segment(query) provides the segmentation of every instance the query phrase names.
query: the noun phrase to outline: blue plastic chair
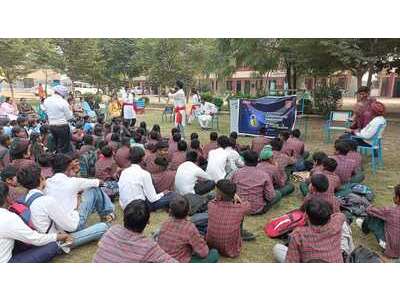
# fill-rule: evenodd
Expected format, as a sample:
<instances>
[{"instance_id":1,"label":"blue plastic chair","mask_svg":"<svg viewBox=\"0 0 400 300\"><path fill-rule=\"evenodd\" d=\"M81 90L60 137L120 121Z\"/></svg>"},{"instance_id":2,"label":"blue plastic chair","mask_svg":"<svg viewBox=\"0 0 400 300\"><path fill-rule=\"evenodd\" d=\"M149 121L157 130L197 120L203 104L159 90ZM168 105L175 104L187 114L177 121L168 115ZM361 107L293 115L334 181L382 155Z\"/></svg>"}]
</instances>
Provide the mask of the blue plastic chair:
<instances>
[{"instance_id":1,"label":"blue plastic chair","mask_svg":"<svg viewBox=\"0 0 400 300\"><path fill-rule=\"evenodd\" d=\"M382 136L382 132L386 126L384 126L388 124L386 123L385 125L381 125L379 126L377 131L374 136L371 140L371 145L370 147L364 146L358 146L358 152L364 155L368 155L368 152L371 156L371 163L372 173L375 174L376 172L377 166L381 166L383 169L384 165L383 157ZM378 151L377 152L378 155L376 159L374 151Z\"/></svg>"},{"instance_id":2,"label":"blue plastic chair","mask_svg":"<svg viewBox=\"0 0 400 300\"><path fill-rule=\"evenodd\" d=\"M328 119L325 124L324 129L325 143L327 143L331 142L331 132L334 131L340 131L342 132L349 128L351 124L351 120L352 112L348 111L344 112L335 111L331 111Z\"/></svg>"},{"instance_id":3,"label":"blue plastic chair","mask_svg":"<svg viewBox=\"0 0 400 300\"><path fill-rule=\"evenodd\" d=\"M164 122L164 117L166 121L167 119L168 121L168 117L169 117L169 121L172 122L173 122L174 116L174 107L172 106L166 106L164 109L163 113L162 114L162 122Z\"/></svg>"}]
</instances>

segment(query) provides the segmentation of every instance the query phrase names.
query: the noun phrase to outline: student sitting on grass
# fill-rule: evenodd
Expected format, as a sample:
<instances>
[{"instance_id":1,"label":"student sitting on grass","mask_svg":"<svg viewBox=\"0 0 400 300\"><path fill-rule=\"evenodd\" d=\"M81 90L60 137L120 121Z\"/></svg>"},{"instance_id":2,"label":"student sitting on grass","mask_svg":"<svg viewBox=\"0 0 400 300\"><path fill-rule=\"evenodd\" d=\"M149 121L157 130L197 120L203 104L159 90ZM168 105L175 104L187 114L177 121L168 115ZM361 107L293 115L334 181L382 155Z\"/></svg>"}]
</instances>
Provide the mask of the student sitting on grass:
<instances>
[{"instance_id":1,"label":"student sitting on grass","mask_svg":"<svg viewBox=\"0 0 400 300\"><path fill-rule=\"evenodd\" d=\"M269 144L271 140L266 137L266 127L261 127L259 130L259 136L256 137L252 139L251 150L259 154L264 147L265 145Z\"/></svg>"},{"instance_id":2,"label":"student sitting on grass","mask_svg":"<svg viewBox=\"0 0 400 300\"><path fill-rule=\"evenodd\" d=\"M209 249L206 242L199 232L195 225L189 220L187 218L190 209L190 205L188 200L177 194L175 198L170 203L170 209L169 207L170 218L162 224L158 238L158 242L161 248L167 253L180 262L185 263L191 262L194 263L214 263L218 262L219 256L218 251L214 249Z\"/></svg>"},{"instance_id":3,"label":"student sitting on grass","mask_svg":"<svg viewBox=\"0 0 400 300\"><path fill-rule=\"evenodd\" d=\"M370 206L367 209L368 217L364 219L357 219L356 223L362 230L366 234L372 231L381 247L385 250L384 254L391 258L400 258L400 184L394 187L394 194L393 201L395 205L381 208Z\"/></svg>"},{"instance_id":4,"label":"student sitting on grass","mask_svg":"<svg viewBox=\"0 0 400 300\"><path fill-rule=\"evenodd\" d=\"M149 208L145 201L141 200L137 200L130 203L125 207L123 220L124 226L118 224L111 227L99 242L99 245L94 257L93 262L98 263L171 263L178 262L168 254L153 240L143 235L143 231L149 222L150 216Z\"/></svg>"},{"instance_id":5,"label":"student sitting on grass","mask_svg":"<svg viewBox=\"0 0 400 300\"><path fill-rule=\"evenodd\" d=\"M162 157L160 156L155 159L155 165L157 166L157 170L151 174L154 186L155 189L157 193L160 193L166 190L167 190L171 191L175 189L175 179L176 171L169 170L168 167L168 161L166 157Z\"/></svg>"},{"instance_id":6,"label":"student sitting on grass","mask_svg":"<svg viewBox=\"0 0 400 300\"><path fill-rule=\"evenodd\" d=\"M83 155L89 152L97 150L96 149L94 142L94 139L92 135L88 134L86 134L83 139L83 144L79 150L79 152L78 150L79 155Z\"/></svg>"},{"instance_id":7,"label":"student sitting on grass","mask_svg":"<svg viewBox=\"0 0 400 300\"><path fill-rule=\"evenodd\" d=\"M335 154L331 158L336 159L337 165L335 172L339 177L342 185L346 184L350 182L352 177L356 174L356 161L347 157L349 151L349 147L345 140L336 140L335 145Z\"/></svg>"},{"instance_id":8,"label":"student sitting on grass","mask_svg":"<svg viewBox=\"0 0 400 300\"><path fill-rule=\"evenodd\" d=\"M292 156L288 156L286 153L282 152L282 150L284 143L282 139L280 138L274 138L271 142L271 146L273 151L273 155L274 159L277 163L280 168L285 171L286 175L288 176L291 174L292 170L292 166L296 163L296 159Z\"/></svg>"},{"instance_id":9,"label":"student sitting on grass","mask_svg":"<svg viewBox=\"0 0 400 300\"><path fill-rule=\"evenodd\" d=\"M355 175L353 175L350 181L352 183L358 183L362 182L365 178L365 176L362 170L362 158L361 154L357 152L358 144L355 140L346 140L347 146L348 144L349 151L346 156L348 158L355 161L355 166L356 170Z\"/></svg>"},{"instance_id":10,"label":"student sitting on grass","mask_svg":"<svg viewBox=\"0 0 400 300\"><path fill-rule=\"evenodd\" d=\"M63 233L56 233L42 234L29 228L18 215L5 209L4 206L7 201L8 193L8 187L4 182L0 182L0 263L44 263L49 261L56 256L59 250L59 246L55 241L68 242L72 239L70 235ZM16 249L14 249L15 241L19 241L34 246L26 250L17 253Z\"/></svg>"},{"instance_id":11,"label":"student sitting on grass","mask_svg":"<svg viewBox=\"0 0 400 300\"><path fill-rule=\"evenodd\" d=\"M250 211L250 203L236 195L236 185L228 180L224 179L217 182L217 195L215 200L208 203L208 226L206 238L209 247L217 249L220 254L227 257L238 257L240 254L242 242L244 238L243 233L249 238L254 235L242 229L243 219Z\"/></svg>"},{"instance_id":12,"label":"student sitting on grass","mask_svg":"<svg viewBox=\"0 0 400 300\"><path fill-rule=\"evenodd\" d=\"M328 157L325 152L319 151L314 153L313 152L312 158L314 165L313 163L313 167L310 171L310 177L315 173L318 171L322 171L323 169L322 161L326 158ZM302 182L300 183L299 187L301 192L303 196L306 196L308 192L308 187L310 183L310 179L309 178Z\"/></svg>"},{"instance_id":13,"label":"student sitting on grass","mask_svg":"<svg viewBox=\"0 0 400 300\"><path fill-rule=\"evenodd\" d=\"M119 168L123 169L127 168L131 165L130 156L130 138L125 136L122 140L121 146L116 152L114 156L116 162Z\"/></svg>"},{"instance_id":14,"label":"student sitting on grass","mask_svg":"<svg viewBox=\"0 0 400 300\"><path fill-rule=\"evenodd\" d=\"M226 166L226 178L229 179L237 169L243 167L244 163L237 150L236 145L236 139L232 138L229 138L230 145L224 150L228 153L228 162Z\"/></svg>"},{"instance_id":15,"label":"student sitting on grass","mask_svg":"<svg viewBox=\"0 0 400 300\"><path fill-rule=\"evenodd\" d=\"M216 132L211 132L210 135L210 141L208 144L204 145L203 150L204 158L207 159L208 159L208 155L211 150L214 150L218 148L218 144L217 141L218 137L218 133Z\"/></svg>"},{"instance_id":16,"label":"student sitting on grass","mask_svg":"<svg viewBox=\"0 0 400 300\"><path fill-rule=\"evenodd\" d=\"M321 259L327 262L336 263L343 263L343 258L341 246L342 234L342 228L345 221L345 216L341 213L332 213L332 208L330 204L324 200L316 198L308 202L305 206L305 210L309 225L310 226L298 227L290 234L290 240L288 248L281 244L274 245L273 252L275 260L279 262L298 263L305 263L317 259Z\"/></svg>"},{"instance_id":17,"label":"student sitting on grass","mask_svg":"<svg viewBox=\"0 0 400 300\"><path fill-rule=\"evenodd\" d=\"M46 179L47 179L53 176L54 174L52 167L52 162L54 158L54 155L51 153L46 152L46 153L41 154L38 159L38 163L41 169L41 175Z\"/></svg>"},{"instance_id":18,"label":"student sitting on grass","mask_svg":"<svg viewBox=\"0 0 400 300\"><path fill-rule=\"evenodd\" d=\"M172 138L172 142L169 142L168 154L168 158L170 162L171 161L173 157L173 154L178 151L178 144L181 140L182 138L180 133L178 132L174 134Z\"/></svg>"},{"instance_id":19,"label":"student sitting on grass","mask_svg":"<svg viewBox=\"0 0 400 300\"><path fill-rule=\"evenodd\" d=\"M113 152L110 146L106 145L108 146L103 146L100 150L100 154L98 159L95 164L95 177L103 181L104 185L103 190L110 198L116 197L118 193L118 179L120 170L113 157Z\"/></svg>"},{"instance_id":20,"label":"student sitting on grass","mask_svg":"<svg viewBox=\"0 0 400 300\"><path fill-rule=\"evenodd\" d=\"M286 196L292 193L295 189L294 185L290 182L289 183L285 171L279 168L279 167L275 161L273 155L272 147L270 145L266 145L260 154L260 161L257 166L257 167L271 176L275 190L277 190L281 193L282 197Z\"/></svg>"},{"instance_id":21,"label":"student sitting on grass","mask_svg":"<svg viewBox=\"0 0 400 300\"><path fill-rule=\"evenodd\" d=\"M186 157L187 145L186 141L182 140L178 142L177 148L178 152L177 150L175 153L173 153L171 161L169 165L170 170L176 171L180 165L186 161Z\"/></svg>"},{"instance_id":22,"label":"student sitting on grass","mask_svg":"<svg viewBox=\"0 0 400 300\"><path fill-rule=\"evenodd\" d=\"M8 189L8 196L5 200L7 205L8 206L17 201L21 199L26 195L27 191L27 190L20 185L17 180L16 173L17 175L17 170L14 166L10 165L9 164L1 173L1 180L7 185Z\"/></svg>"}]
</instances>

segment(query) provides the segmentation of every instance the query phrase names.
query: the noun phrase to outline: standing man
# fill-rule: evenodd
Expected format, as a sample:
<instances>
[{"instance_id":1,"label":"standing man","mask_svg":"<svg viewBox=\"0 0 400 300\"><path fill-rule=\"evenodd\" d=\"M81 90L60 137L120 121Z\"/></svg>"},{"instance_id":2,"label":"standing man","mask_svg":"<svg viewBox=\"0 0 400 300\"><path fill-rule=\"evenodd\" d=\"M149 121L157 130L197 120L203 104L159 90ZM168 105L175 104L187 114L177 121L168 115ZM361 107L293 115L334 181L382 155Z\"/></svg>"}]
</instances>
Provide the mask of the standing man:
<instances>
[{"instance_id":1,"label":"standing man","mask_svg":"<svg viewBox=\"0 0 400 300\"><path fill-rule=\"evenodd\" d=\"M43 104L44 111L46 112L49 121L50 131L53 136L57 153L68 153L72 152L71 139L71 132L70 127L68 121L73 118L73 114L68 103L65 98L68 96L68 89L62 85L58 85L54 87L54 95L46 98Z\"/></svg>"},{"instance_id":2,"label":"standing man","mask_svg":"<svg viewBox=\"0 0 400 300\"><path fill-rule=\"evenodd\" d=\"M125 121L129 124L129 127L135 125L136 121L135 101L135 95L132 90L128 90L127 86L125 89L127 93L123 95L123 117Z\"/></svg>"},{"instance_id":3,"label":"standing man","mask_svg":"<svg viewBox=\"0 0 400 300\"><path fill-rule=\"evenodd\" d=\"M184 85L182 81L178 80L176 82L176 92L174 93L169 93L168 96L173 99L175 112L175 126L177 127L181 127L181 131L182 133L182 129L185 127L186 117L186 100L185 93L183 89Z\"/></svg>"}]
</instances>

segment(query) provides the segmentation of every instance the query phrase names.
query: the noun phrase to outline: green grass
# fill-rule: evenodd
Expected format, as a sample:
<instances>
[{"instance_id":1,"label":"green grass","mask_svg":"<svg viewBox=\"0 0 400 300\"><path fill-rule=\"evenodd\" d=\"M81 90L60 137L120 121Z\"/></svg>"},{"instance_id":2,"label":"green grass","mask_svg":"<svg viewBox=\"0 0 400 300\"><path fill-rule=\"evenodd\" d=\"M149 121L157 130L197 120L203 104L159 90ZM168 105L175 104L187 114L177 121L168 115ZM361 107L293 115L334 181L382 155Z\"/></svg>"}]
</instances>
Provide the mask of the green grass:
<instances>
[{"instance_id":1,"label":"green grass","mask_svg":"<svg viewBox=\"0 0 400 300\"><path fill-rule=\"evenodd\" d=\"M273 218L281 215L288 211L299 207L302 199L297 185L296 190L291 196L285 198L275 207L262 216L252 216L246 217L244 224L246 229L256 234L257 238L255 241L243 243L241 254L239 257L234 259L222 258L221 262L273 262L272 248L279 240L273 240L265 236L263 229L266 223ZM377 171L376 175L372 175L368 162L364 161L366 176L365 184L369 185L376 193L375 206L391 205L392 201L392 189L388 187L399 183L399 178L398 171L400 168L400 164L397 153L398 148L398 138L400 135L400 125L395 123L391 122L385 132L384 143L384 152L385 168ZM319 119L309 120L308 133L308 137L306 140L306 148L312 152L320 150L324 151L329 154L333 153L333 144L324 144L322 127L323 121ZM90 262L96 250L96 242L71 251L70 254L57 257L53 262ZM144 115L139 116L138 122L145 120L150 128L154 123L160 123L163 136L168 136L173 124L169 122L161 122L161 112L157 111L149 111ZM363 235L357 226L353 223L352 227L355 246L362 244L379 253L381 252L372 234L367 236ZM156 212L151 215L150 224L146 229L144 233L149 234L159 227L162 222L167 218L167 213L163 212ZM186 127L185 133L188 138L191 132L197 132L203 145L208 142L209 131L202 131L197 123ZM220 134L229 134L229 115L222 115L220 118ZM117 203L117 222L121 224L122 216L122 211ZM238 141L242 144L251 143L251 138L245 137L240 137ZM92 216L91 222L95 222L98 216ZM302 129L301 124L298 128Z\"/></svg>"}]
</instances>

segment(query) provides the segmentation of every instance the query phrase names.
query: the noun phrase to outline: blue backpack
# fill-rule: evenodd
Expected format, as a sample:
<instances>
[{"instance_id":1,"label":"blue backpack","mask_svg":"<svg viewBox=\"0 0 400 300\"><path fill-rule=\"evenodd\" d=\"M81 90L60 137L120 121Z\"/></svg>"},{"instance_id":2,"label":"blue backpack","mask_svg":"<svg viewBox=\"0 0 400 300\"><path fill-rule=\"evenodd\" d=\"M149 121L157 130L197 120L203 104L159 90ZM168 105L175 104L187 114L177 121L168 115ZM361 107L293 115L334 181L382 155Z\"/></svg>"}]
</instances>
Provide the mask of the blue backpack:
<instances>
[{"instance_id":1,"label":"blue backpack","mask_svg":"<svg viewBox=\"0 0 400 300\"><path fill-rule=\"evenodd\" d=\"M34 201L38 198L43 196L43 194L38 192L33 194L28 198L24 197L23 197L19 199L15 202L9 207L9 211L16 213L30 228L35 229L31 219L31 214L30 207Z\"/></svg>"}]
</instances>

